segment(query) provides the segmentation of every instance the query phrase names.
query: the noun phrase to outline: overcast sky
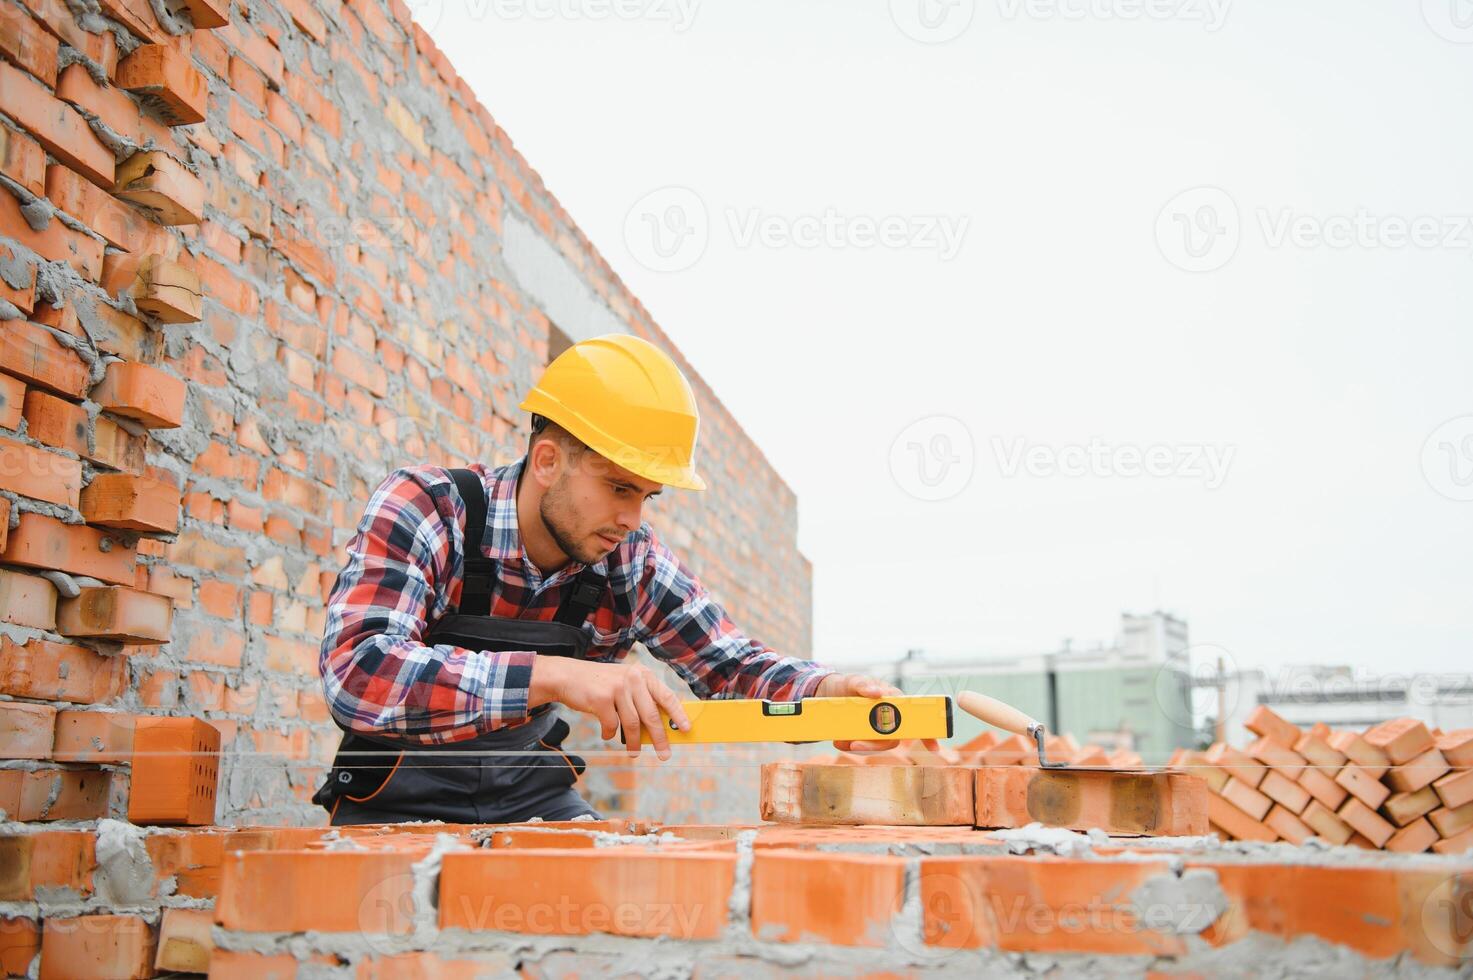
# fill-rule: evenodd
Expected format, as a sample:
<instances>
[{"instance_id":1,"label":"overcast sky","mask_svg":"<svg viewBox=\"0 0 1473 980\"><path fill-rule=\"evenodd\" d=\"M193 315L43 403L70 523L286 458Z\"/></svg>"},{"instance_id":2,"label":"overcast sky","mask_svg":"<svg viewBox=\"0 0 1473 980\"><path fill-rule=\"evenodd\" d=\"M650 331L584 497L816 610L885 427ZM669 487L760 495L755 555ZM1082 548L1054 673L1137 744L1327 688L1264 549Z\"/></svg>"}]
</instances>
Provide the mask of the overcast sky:
<instances>
[{"instance_id":1,"label":"overcast sky","mask_svg":"<svg viewBox=\"0 0 1473 980\"><path fill-rule=\"evenodd\" d=\"M1222 646L1240 666L1344 662L1379 672L1469 670L1473 648L1473 7L1467 0L1364 4L1332 0L849 0L421 0L409 5L554 193L799 494L801 550L814 562L815 657L839 663L872 662L918 646L937 656L1040 651L1110 639L1122 610L1167 609L1188 619L1194 643Z\"/></svg>"}]
</instances>

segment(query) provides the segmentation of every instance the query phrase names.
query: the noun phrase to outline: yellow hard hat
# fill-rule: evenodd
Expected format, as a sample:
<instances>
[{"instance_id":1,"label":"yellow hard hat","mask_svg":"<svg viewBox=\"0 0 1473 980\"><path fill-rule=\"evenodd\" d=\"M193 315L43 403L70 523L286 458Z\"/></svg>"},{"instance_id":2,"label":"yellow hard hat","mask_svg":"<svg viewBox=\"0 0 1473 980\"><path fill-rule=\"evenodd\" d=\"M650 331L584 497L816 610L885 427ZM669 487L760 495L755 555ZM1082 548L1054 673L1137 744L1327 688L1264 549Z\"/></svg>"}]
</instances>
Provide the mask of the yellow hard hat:
<instances>
[{"instance_id":1,"label":"yellow hard hat","mask_svg":"<svg viewBox=\"0 0 1473 980\"><path fill-rule=\"evenodd\" d=\"M574 344L553 360L519 407L555 422L604 458L652 482L693 490L705 490L706 484L693 468L700 419L692 390L680 369L669 356L648 341L628 334L607 334Z\"/></svg>"}]
</instances>

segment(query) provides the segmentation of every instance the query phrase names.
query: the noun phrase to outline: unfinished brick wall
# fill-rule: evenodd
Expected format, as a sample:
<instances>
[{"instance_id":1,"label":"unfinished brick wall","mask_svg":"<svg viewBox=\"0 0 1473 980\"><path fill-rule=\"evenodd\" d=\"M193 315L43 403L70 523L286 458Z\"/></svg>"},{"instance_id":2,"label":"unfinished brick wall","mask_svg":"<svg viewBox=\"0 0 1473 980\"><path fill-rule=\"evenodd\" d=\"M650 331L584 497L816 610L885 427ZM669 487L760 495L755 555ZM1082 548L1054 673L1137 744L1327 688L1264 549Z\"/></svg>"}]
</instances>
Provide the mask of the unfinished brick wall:
<instances>
[{"instance_id":1,"label":"unfinished brick wall","mask_svg":"<svg viewBox=\"0 0 1473 980\"><path fill-rule=\"evenodd\" d=\"M321 820L308 801L339 738L320 696L316 669L325 598L368 495L390 469L409 462L506 462L521 455L526 422L515 406L548 360L550 338L622 329L670 345L399 2L185 0L181 16L162 25L148 0L102 0L80 18L64 0L0 0L0 500L0 756L0 807L22 821L124 814L134 716L202 716L222 734L219 822ZM688 364L701 406L703 465L712 489L663 497L652 519L749 631L792 654L810 651L809 567L795 547L795 498ZM102 730L109 751L59 766L54 749L65 721L74 740Z\"/></svg>"}]
</instances>

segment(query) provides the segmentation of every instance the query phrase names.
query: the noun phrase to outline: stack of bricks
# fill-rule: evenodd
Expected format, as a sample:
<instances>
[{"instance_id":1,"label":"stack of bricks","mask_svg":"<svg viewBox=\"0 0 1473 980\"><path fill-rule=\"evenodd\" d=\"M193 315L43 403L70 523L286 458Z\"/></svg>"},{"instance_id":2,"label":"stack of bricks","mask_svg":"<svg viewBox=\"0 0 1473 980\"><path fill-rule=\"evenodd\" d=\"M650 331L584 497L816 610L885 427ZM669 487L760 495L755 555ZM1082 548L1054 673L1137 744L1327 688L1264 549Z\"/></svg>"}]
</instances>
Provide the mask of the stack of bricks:
<instances>
[{"instance_id":1,"label":"stack of bricks","mask_svg":"<svg viewBox=\"0 0 1473 980\"><path fill-rule=\"evenodd\" d=\"M786 653L810 649L809 566L796 549L794 495L583 235L400 1L106 0L77 7L57 0L0 0L0 737L0 804L12 820L86 819L127 815L124 751L90 754L89 771L51 751L106 713L121 731L145 717L199 717L220 733L219 820L291 823L325 819L311 802L341 737L321 693L317 665L329 591L372 490L399 465L512 462L526 444L517 403L545 366L556 332L535 282L516 279L507 233L586 292L588 321L631 331L673 351L697 390L705 465L742 476L662 506L656 525L748 630Z\"/></svg>"},{"instance_id":2,"label":"stack of bricks","mask_svg":"<svg viewBox=\"0 0 1473 980\"><path fill-rule=\"evenodd\" d=\"M1241 750L1218 742L1205 752L1178 751L1171 763L1204 778L1212 791L1210 817L1214 829L1232 840L1301 842L1315 836L1331 844L1408 853L1462 854L1473 850L1473 728L1441 734L1412 718L1396 718L1362 732L1335 730L1321 724L1303 730L1260 704L1245 724L1257 738Z\"/></svg>"},{"instance_id":3,"label":"stack of bricks","mask_svg":"<svg viewBox=\"0 0 1473 980\"><path fill-rule=\"evenodd\" d=\"M1473 864L1432 856L1261 852L1198 838L1078 839L1068 856L1027 851L1017 840L970 828L668 825L622 820L597 823L219 829L149 832L130 853L104 855L86 835L61 830L0 837L0 901L70 893L86 914L0 935L0 964L7 973L56 977L147 977L156 971L207 972L211 978L559 976L620 974L637 962L642 972L705 977L785 976L797 965L810 975L1012 975L1039 954L1058 975L1245 975L1286 975L1361 976L1463 965L1469 952L1465 902L1473 891ZM112 911L119 879L130 881L132 912Z\"/></svg>"}]
</instances>

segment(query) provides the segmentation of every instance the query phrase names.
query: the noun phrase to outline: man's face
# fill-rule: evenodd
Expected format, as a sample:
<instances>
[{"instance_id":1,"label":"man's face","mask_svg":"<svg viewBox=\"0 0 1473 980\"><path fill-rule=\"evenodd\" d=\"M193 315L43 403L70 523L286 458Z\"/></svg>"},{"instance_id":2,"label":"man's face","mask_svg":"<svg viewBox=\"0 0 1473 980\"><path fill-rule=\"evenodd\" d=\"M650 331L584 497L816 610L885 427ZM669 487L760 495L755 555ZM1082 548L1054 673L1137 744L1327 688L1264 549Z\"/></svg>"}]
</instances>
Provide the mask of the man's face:
<instances>
[{"instance_id":1,"label":"man's face","mask_svg":"<svg viewBox=\"0 0 1473 980\"><path fill-rule=\"evenodd\" d=\"M626 535L640 527L643 503L661 491L662 486L640 477L586 449L574 456L562 449L563 465L554 481L542 495L539 514L559 548L579 563L591 564L613 551Z\"/></svg>"}]
</instances>

